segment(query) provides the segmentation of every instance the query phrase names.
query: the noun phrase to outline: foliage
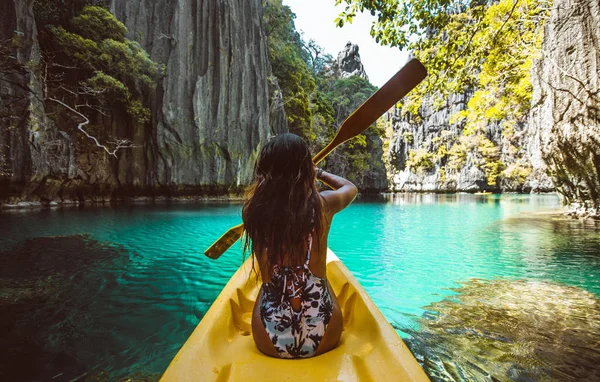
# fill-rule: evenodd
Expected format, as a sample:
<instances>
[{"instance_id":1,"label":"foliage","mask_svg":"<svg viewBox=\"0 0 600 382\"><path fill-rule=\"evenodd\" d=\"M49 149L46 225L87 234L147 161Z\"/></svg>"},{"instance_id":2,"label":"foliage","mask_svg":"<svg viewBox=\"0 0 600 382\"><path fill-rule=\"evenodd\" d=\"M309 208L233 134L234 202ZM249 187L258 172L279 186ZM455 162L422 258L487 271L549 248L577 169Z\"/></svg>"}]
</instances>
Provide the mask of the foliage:
<instances>
[{"instance_id":1,"label":"foliage","mask_svg":"<svg viewBox=\"0 0 600 382\"><path fill-rule=\"evenodd\" d=\"M409 157L406 163L409 168L414 172L420 173L429 171L434 168L433 155L425 149L420 148L418 149L409 151Z\"/></svg>"},{"instance_id":2,"label":"foliage","mask_svg":"<svg viewBox=\"0 0 600 382\"><path fill-rule=\"evenodd\" d=\"M504 169L502 173L502 178L507 184L511 186L523 184L528 176L532 173L532 168L531 164L527 162L523 163L525 161L519 161L511 164Z\"/></svg>"},{"instance_id":3,"label":"foliage","mask_svg":"<svg viewBox=\"0 0 600 382\"><path fill-rule=\"evenodd\" d=\"M317 92L322 94L331 106L333 124L330 129L331 134L329 139L333 138L335 132L347 117L378 89L368 81L356 75L348 78L331 78L321 79ZM386 130L375 125L368 128L365 132L350 140L336 149L328 163L335 162L343 162L346 166L338 167L327 167L335 172L360 184L373 162L372 158L374 154L373 149L370 144L384 135Z\"/></svg>"},{"instance_id":4,"label":"foliage","mask_svg":"<svg viewBox=\"0 0 600 382\"><path fill-rule=\"evenodd\" d=\"M283 6L281 0L263 0L264 15L263 22L268 41L273 74L277 79L283 94L283 101L290 131L299 135L307 140L313 152L317 152L333 139L338 128L348 116L378 89L365 79L355 76L343 79L334 77L329 74L333 58L312 40L305 42L295 28L294 22L295 16L287 6ZM329 155L324 164L327 169L349 178L359 184L373 164L373 142L385 135L385 129L373 125L367 131L342 145Z\"/></svg>"},{"instance_id":5,"label":"foliage","mask_svg":"<svg viewBox=\"0 0 600 382\"><path fill-rule=\"evenodd\" d=\"M467 146L463 140L460 141L452 145L448 152L448 162L447 167L452 170L456 172L463 168L466 163L467 155Z\"/></svg>"},{"instance_id":6,"label":"foliage","mask_svg":"<svg viewBox=\"0 0 600 382\"><path fill-rule=\"evenodd\" d=\"M336 4L346 4L345 9L337 20L339 27L352 20L358 12L369 11L378 18L372 25L371 34L379 43L410 50L427 66L430 75L427 80L407 97L402 105L404 114L409 114L414 121L418 123L421 102L426 99L436 110L443 106L443 100L450 94L471 90L473 95L468 104L467 109L451 117L452 122L464 122L465 135L474 137L460 142L467 147L457 147L453 150L452 167L459 168L463 162L463 149L478 151L481 147L484 152L479 152L489 182L493 181L502 170L503 165L489 155L489 145L479 146L484 140L485 125L502 120L507 134L520 128L529 111L532 91L530 72L533 60L540 52L544 22L549 16L550 0L510 0L486 1L438 0L425 2L420 0L336 0Z\"/></svg>"},{"instance_id":7,"label":"foliage","mask_svg":"<svg viewBox=\"0 0 600 382\"><path fill-rule=\"evenodd\" d=\"M263 0L263 6L264 12L263 19L269 47L269 55L273 73L277 78L283 93L283 100L290 131L303 137L312 142L317 138L311 128L312 113L310 102L310 96L314 92L316 84L308 65L306 61L307 55L303 49L303 42L294 25L295 16L288 6L283 6L281 0Z\"/></svg>"},{"instance_id":8,"label":"foliage","mask_svg":"<svg viewBox=\"0 0 600 382\"><path fill-rule=\"evenodd\" d=\"M135 83L154 88L157 78L161 73L161 67L152 61L142 47L137 42L126 39L127 28L107 10L99 6L85 5L78 15L59 25L49 23L39 27L41 35L40 42L47 73L46 81L48 97L70 98L73 105L84 105L95 111L107 112L118 105L122 105L127 113L140 122L147 122L150 117L150 112L135 95ZM43 1L36 9L40 9L42 21L49 16L42 11L52 9L50 1ZM49 20L61 21L64 16ZM54 5L65 2L55 0ZM80 2L74 1L72 5L76 6Z\"/></svg>"},{"instance_id":9,"label":"foliage","mask_svg":"<svg viewBox=\"0 0 600 382\"><path fill-rule=\"evenodd\" d=\"M333 107L334 111L335 124L339 126L349 115L378 89L367 80L358 76L354 76L347 78L335 79L322 86L320 90L324 92L331 103Z\"/></svg>"},{"instance_id":10,"label":"foliage","mask_svg":"<svg viewBox=\"0 0 600 382\"><path fill-rule=\"evenodd\" d=\"M488 185L496 185L497 180L504 168L504 164L500 160L500 153L497 146L487 138L478 135L478 138L477 150L480 155L481 160L480 161L479 167L484 169Z\"/></svg>"},{"instance_id":11,"label":"foliage","mask_svg":"<svg viewBox=\"0 0 600 382\"><path fill-rule=\"evenodd\" d=\"M362 0L336 0L336 4L346 3L346 7L338 19L338 25L342 26L346 22L350 22L358 12L369 11L378 18L372 26L371 34L379 43L413 51L427 66L433 80L427 84L431 90L442 90L456 92L478 84L481 80L479 73L484 66L510 69L501 76L506 80L519 79L528 75L516 67L531 57L531 49L538 45L542 22L549 14L549 0L503 0L492 2L478 0L467 2L460 0L438 0L426 2L419 0L384 0L380 1Z\"/></svg>"},{"instance_id":12,"label":"foliage","mask_svg":"<svg viewBox=\"0 0 600 382\"><path fill-rule=\"evenodd\" d=\"M86 6L80 14L71 20L72 25L78 34L85 38L93 40L105 40L107 39L119 41L123 39L123 36L127 33L127 29L123 23L115 19L113 15L110 12L103 8L98 6Z\"/></svg>"}]
</instances>

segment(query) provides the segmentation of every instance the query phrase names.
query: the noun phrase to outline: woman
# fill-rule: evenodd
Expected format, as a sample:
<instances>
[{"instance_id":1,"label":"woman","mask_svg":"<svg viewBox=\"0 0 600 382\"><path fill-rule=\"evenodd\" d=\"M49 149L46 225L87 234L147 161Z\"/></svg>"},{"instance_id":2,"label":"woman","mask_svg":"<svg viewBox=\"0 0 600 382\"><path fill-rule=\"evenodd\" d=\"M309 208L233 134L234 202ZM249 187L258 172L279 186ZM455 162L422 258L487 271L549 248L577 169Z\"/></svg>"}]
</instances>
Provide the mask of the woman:
<instances>
[{"instance_id":1,"label":"woman","mask_svg":"<svg viewBox=\"0 0 600 382\"><path fill-rule=\"evenodd\" d=\"M328 235L333 216L351 203L357 194L357 187L347 180L314 167L308 147L301 138L293 134L281 134L270 140L261 152L255 167L256 182L250 187L242 213L246 232L245 250L251 250L258 265L263 283L253 310L252 327L254 340L259 350L268 356L284 358L303 358L315 356L333 349L339 341L342 330L342 316L337 300L326 278L326 260ZM333 190L318 192L315 182L316 178L329 185Z\"/></svg>"}]
</instances>

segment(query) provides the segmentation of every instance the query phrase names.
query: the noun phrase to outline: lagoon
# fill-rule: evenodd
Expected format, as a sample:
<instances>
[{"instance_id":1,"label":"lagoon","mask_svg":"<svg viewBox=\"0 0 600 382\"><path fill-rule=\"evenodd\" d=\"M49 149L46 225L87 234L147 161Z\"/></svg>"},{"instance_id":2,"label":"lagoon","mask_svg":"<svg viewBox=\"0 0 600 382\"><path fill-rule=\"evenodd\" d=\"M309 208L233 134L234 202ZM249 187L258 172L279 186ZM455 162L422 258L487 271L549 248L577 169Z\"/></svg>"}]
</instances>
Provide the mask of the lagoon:
<instances>
[{"instance_id":1,"label":"lagoon","mask_svg":"<svg viewBox=\"0 0 600 382\"><path fill-rule=\"evenodd\" d=\"M329 246L354 274L389 321L396 328L430 376L437 380L472 380L571 379L597 376L600 356L600 226L549 214L561 207L557 195L394 194L375 198L361 198L334 218ZM208 202L191 204L175 203L159 205L0 211L0 302L3 343L9 344L0 350L0 380L71 380L78 377L111 380L134 375L138 379L159 377L243 259L239 241L216 262L205 257L202 251L232 225L240 223L241 206L237 203ZM568 343L559 346L551 339L560 337ZM574 366L566 354L578 354Z\"/></svg>"}]
</instances>

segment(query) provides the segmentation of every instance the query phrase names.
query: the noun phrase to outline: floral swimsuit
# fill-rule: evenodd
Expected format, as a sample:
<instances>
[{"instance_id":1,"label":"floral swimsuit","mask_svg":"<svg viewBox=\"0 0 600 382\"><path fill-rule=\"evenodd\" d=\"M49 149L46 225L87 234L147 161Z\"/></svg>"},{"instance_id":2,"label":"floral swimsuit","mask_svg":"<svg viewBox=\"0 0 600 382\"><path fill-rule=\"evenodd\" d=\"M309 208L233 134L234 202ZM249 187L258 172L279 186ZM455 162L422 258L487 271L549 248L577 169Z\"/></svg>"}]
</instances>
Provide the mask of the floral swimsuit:
<instances>
[{"instance_id":1,"label":"floral swimsuit","mask_svg":"<svg viewBox=\"0 0 600 382\"><path fill-rule=\"evenodd\" d=\"M260 304L260 316L265 329L281 358L305 358L313 356L322 339L333 312L333 303L327 285L327 279L315 276L309 269L312 236L309 235L308 253L306 262L302 265L294 267L282 267L274 265L271 281L263 284L263 292ZM299 298L301 307L298 311L294 310L291 302Z\"/></svg>"}]
</instances>

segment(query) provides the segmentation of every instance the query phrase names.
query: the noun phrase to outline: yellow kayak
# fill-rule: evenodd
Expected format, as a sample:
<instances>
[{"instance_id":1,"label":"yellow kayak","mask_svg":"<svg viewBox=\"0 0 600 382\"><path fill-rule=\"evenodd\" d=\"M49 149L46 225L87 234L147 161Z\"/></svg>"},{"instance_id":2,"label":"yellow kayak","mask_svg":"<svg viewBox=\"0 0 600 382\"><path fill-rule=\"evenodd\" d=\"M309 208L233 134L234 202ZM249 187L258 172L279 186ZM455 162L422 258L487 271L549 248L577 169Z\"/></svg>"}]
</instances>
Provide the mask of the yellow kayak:
<instances>
[{"instance_id":1,"label":"yellow kayak","mask_svg":"<svg viewBox=\"0 0 600 382\"><path fill-rule=\"evenodd\" d=\"M252 310L260 285L251 269L251 259L247 260L234 275L186 342L172 361L162 377L162 381L327 381L429 381L427 376L396 332L371 300L359 283L335 255L328 250L327 277L338 299L344 317L344 330L338 347L327 353L313 358L292 360L276 359L264 355L256 348L251 333Z\"/></svg>"}]
</instances>

